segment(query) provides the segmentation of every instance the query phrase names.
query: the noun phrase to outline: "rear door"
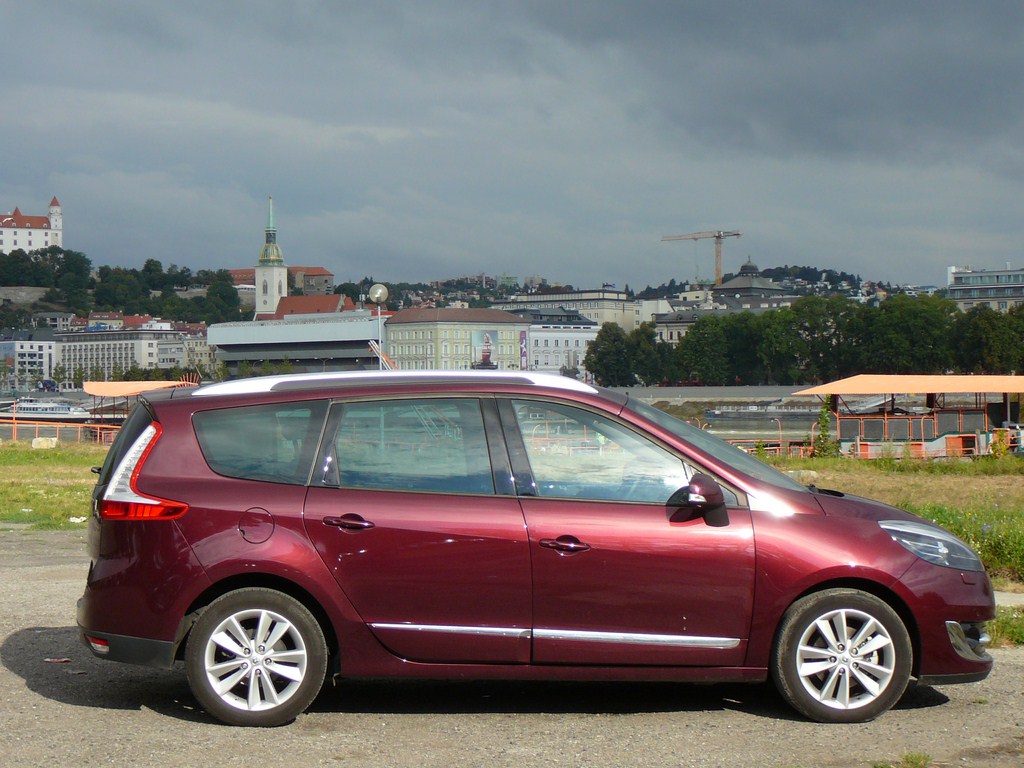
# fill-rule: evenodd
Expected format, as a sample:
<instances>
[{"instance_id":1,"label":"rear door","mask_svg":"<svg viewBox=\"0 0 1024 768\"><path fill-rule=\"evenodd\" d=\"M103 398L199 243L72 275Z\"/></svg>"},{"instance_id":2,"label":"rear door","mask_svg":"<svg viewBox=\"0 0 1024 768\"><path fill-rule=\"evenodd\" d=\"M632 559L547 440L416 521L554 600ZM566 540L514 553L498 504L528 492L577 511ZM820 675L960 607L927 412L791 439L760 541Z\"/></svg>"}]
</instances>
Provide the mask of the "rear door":
<instances>
[{"instance_id":1,"label":"rear door","mask_svg":"<svg viewBox=\"0 0 1024 768\"><path fill-rule=\"evenodd\" d=\"M742 665L751 621L754 580L754 545L750 515L737 494L728 490L728 525L710 526L700 515L666 506L666 501L698 469L634 428L603 414L572 405L523 399L503 401L501 407L530 538L534 587L534 663L642 665Z\"/></svg>"},{"instance_id":2,"label":"rear door","mask_svg":"<svg viewBox=\"0 0 1024 768\"><path fill-rule=\"evenodd\" d=\"M378 640L394 654L412 660L430 662L524 663L529 661L531 616L530 553L522 511L511 487L511 475L493 400L474 397L419 397L335 403L305 506L305 523L309 536L341 587Z\"/></svg>"}]
</instances>

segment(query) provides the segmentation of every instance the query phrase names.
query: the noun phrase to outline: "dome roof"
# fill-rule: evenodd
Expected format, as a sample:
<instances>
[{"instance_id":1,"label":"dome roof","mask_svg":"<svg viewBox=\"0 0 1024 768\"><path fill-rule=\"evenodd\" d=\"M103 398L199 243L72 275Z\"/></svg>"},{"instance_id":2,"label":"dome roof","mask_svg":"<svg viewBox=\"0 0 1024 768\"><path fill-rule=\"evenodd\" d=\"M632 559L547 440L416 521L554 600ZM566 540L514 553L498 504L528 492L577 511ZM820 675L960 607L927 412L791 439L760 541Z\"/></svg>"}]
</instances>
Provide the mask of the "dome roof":
<instances>
[{"instance_id":1,"label":"dome roof","mask_svg":"<svg viewBox=\"0 0 1024 768\"><path fill-rule=\"evenodd\" d=\"M747 262L740 267L739 274L745 276L759 276L759 268L753 263L749 257L748 258Z\"/></svg>"}]
</instances>

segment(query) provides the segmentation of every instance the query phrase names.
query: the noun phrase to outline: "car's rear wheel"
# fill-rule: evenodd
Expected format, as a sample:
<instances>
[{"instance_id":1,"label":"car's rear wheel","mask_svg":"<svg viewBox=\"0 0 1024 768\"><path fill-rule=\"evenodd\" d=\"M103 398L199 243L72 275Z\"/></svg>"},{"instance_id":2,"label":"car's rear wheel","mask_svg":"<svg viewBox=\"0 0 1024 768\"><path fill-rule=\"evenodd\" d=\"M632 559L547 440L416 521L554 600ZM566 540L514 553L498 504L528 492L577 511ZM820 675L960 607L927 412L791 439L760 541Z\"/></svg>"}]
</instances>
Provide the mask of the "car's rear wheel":
<instances>
[{"instance_id":1,"label":"car's rear wheel","mask_svg":"<svg viewBox=\"0 0 1024 768\"><path fill-rule=\"evenodd\" d=\"M247 726L275 726L289 722L308 707L323 686L327 665L327 649L322 629L308 609L295 599L283 593L263 588L245 588L224 595L209 605L192 628L186 650L186 670L193 694L210 715L226 723Z\"/></svg>"},{"instance_id":2,"label":"car's rear wheel","mask_svg":"<svg viewBox=\"0 0 1024 768\"><path fill-rule=\"evenodd\" d=\"M780 625L773 649L771 673L776 686L790 705L811 719L822 722L863 722L873 719L889 709L902 695L909 681L913 662L909 633L897 613L885 602L871 594L851 589L830 589L804 597L791 606Z\"/></svg>"}]
</instances>

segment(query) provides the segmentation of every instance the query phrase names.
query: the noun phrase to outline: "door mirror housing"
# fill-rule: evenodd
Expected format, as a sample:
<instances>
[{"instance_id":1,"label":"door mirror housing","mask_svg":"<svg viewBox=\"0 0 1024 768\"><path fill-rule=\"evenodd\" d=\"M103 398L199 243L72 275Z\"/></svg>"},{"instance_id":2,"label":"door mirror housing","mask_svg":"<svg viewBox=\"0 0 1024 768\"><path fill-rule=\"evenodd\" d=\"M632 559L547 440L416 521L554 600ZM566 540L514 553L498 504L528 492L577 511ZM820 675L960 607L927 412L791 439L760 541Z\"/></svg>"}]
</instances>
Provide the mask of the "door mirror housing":
<instances>
[{"instance_id":1,"label":"door mirror housing","mask_svg":"<svg viewBox=\"0 0 1024 768\"><path fill-rule=\"evenodd\" d=\"M669 499L665 505L672 507L693 509L701 514L709 525L718 526L728 525L728 520L724 494L721 487L715 479L703 473L696 473L690 479L689 485L680 487Z\"/></svg>"}]
</instances>

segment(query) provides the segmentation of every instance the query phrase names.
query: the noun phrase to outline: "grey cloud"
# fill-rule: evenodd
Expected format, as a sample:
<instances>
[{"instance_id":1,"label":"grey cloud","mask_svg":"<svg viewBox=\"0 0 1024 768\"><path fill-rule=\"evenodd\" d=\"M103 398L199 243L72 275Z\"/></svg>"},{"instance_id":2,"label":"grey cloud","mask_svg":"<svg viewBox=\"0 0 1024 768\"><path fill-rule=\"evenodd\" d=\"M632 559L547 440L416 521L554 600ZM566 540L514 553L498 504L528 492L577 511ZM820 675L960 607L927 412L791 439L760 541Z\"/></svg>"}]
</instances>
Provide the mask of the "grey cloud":
<instances>
[{"instance_id":1,"label":"grey cloud","mask_svg":"<svg viewBox=\"0 0 1024 768\"><path fill-rule=\"evenodd\" d=\"M383 279L418 279L473 272L539 273L584 286L607 281L640 285L710 273L710 246L660 243L663 234L720 227L742 229L745 237L727 246L727 270L749 257L759 264L811 263L903 281L940 282L947 262L1003 263L1020 252L1021 142L1024 7L1016 3L623 2L313 2L187 2L47 2L47 25L38 24L38 5L9 3L4 23L24 32L9 50L7 99L22 108L0 112L0 141L7 152L0 207L40 208L56 193L64 203L69 242L100 263L141 264L143 258L218 266L248 266L260 246L267 194L274 194L282 247L291 263L323 263L344 280L372 272Z\"/></svg>"}]
</instances>

